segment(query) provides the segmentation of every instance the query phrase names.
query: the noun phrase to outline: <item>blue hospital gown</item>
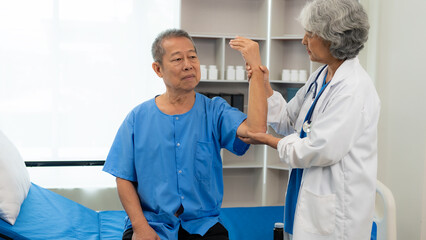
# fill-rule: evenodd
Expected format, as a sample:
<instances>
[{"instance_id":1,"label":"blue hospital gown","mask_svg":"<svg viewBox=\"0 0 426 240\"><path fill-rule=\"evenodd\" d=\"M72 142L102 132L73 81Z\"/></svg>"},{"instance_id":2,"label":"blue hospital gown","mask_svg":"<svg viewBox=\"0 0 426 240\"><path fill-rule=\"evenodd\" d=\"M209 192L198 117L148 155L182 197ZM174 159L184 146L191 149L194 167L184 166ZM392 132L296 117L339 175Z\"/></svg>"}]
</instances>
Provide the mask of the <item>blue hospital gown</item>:
<instances>
[{"instance_id":1,"label":"blue hospital gown","mask_svg":"<svg viewBox=\"0 0 426 240\"><path fill-rule=\"evenodd\" d=\"M196 100L191 110L186 113L177 115L167 115L160 111L155 103L155 98L142 103L130 112L119 129L109 153L103 170L117 177L135 182L144 214L148 222L162 239L176 239L180 223L189 233L204 235L210 227L219 222L219 215L223 197L222 161L220 155L220 149L225 148L238 155L244 154L250 146L237 139L236 132L238 127L246 119L246 115L230 105L221 98L210 99L196 92ZM178 218L173 215L182 204L184 211ZM125 229L132 227L130 221L127 217Z\"/></svg>"}]
</instances>

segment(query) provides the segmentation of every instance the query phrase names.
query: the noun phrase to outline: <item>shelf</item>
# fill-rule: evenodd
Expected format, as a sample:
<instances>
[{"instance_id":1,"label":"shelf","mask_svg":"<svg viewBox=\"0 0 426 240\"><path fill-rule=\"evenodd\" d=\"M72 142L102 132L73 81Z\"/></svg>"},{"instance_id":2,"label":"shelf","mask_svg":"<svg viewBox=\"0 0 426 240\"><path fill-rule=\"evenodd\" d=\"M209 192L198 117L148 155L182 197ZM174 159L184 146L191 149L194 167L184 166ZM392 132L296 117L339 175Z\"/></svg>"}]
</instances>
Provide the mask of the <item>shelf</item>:
<instances>
[{"instance_id":1,"label":"shelf","mask_svg":"<svg viewBox=\"0 0 426 240\"><path fill-rule=\"evenodd\" d=\"M233 38L238 34L242 36L246 36L252 38L266 38L268 26L268 0L217 0L213 1L209 0L181 0L181 27L192 34L203 36L229 36Z\"/></svg>"},{"instance_id":2,"label":"shelf","mask_svg":"<svg viewBox=\"0 0 426 240\"><path fill-rule=\"evenodd\" d=\"M307 0L271 0L271 36L302 35L304 34L304 30L300 23L297 20L300 13Z\"/></svg>"},{"instance_id":3,"label":"shelf","mask_svg":"<svg viewBox=\"0 0 426 240\"><path fill-rule=\"evenodd\" d=\"M227 150L223 149L222 155L223 157L223 167L226 168L263 168L263 146L259 145L252 145L246 153L245 155L241 156L239 156L235 155Z\"/></svg>"},{"instance_id":4,"label":"shelf","mask_svg":"<svg viewBox=\"0 0 426 240\"><path fill-rule=\"evenodd\" d=\"M215 80L206 80L202 79L201 78L200 83L216 83L214 84L221 83L229 84L236 83L242 83L247 84L248 82L248 80L219 80L221 79ZM274 80L270 80L270 83L277 84L292 84L299 85L303 85L307 82L294 82L290 81Z\"/></svg>"},{"instance_id":5,"label":"shelf","mask_svg":"<svg viewBox=\"0 0 426 240\"><path fill-rule=\"evenodd\" d=\"M250 201L246 202L238 201L228 202L230 201L224 201L222 205L222 208L228 208L245 207L259 207L263 205L258 202L259 201ZM281 206L284 204L282 203L277 203L277 205L270 205L273 206Z\"/></svg>"},{"instance_id":6,"label":"shelf","mask_svg":"<svg viewBox=\"0 0 426 240\"><path fill-rule=\"evenodd\" d=\"M268 39L264 37L253 36L237 34L227 35L219 35L201 34L194 32L189 32L192 38L197 38L216 39L234 39L237 35L240 36L256 41L265 41ZM301 38L303 38L302 36Z\"/></svg>"},{"instance_id":7,"label":"shelf","mask_svg":"<svg viewBox=\"0 0 426 240\"><path fill-rule=\"evenodd\" d=\"M289 167L284 163L277 163L273 164L268 164L267 167L269 169L284 170L289 170Z\"/></svg>"},{"instance_id":8,"label":"shelf","mask_svg":"<svg viewBox=\"0 0 426 240\"><path fill-rule=\"evenodd\" d=\"M303 39L303 35L283 35L285 36L281 36L271 37L271 40L301 40Z\"/></svg>"},{"instance_id":9,"label":"shelf","mask_svg":"<svg viewBox=\"0 0 426 240\"><path fill-rule=\"evenodd\" d=\"M246 113L248 102L248 80L225 80L228 65L236 66L245 64L240 52L233 49L229 46L229 41L237 36L242 36L258 42L262 63L268 67L271 87L279 92L287 99L292 97L306 82L282 81L282 69L297 70L306 70L308 76L318 68L319 64L312 63L302 42L305 33L303 26L296 20L307 0L180 0L181 7L180 18L180 27L190 33L196 46L200 64L205 65L216 65L218 70L218 80L202 79L196 88L197 92L213 94L224 96L231 94L244 94L244 109ZM244 156L237 156L226 150L222 149L224 190L223 207L283 206L285 193L289 174L289 167L280 161L277 150L264 145L252 145ZM267 131L277 137L282 137L271 130Z\"/></svg>"},{"instance_id":10,"label":"shelf","mask_svg":"<svg viewBox=\"0 0 426 240\"><path fill-rule=\"evenodd\" d=\"M225 83L229 84L234 83L248 83L248 81L246 80L202 80L204 79L200 80L200 83Z\"/></svg>"},{"instance_id":11,"label":"shelf","mask_svg":"<svg viewBox=\"0 0 426 240\"><path fill-rule=\"evenodd\" d=\"M224 39L210 38L202 38L192 37L197 50L197 53L200 63L207 66L210 65L216 65L218 70L218 78L223 78L223 75L220 74L223 70L224 48L224 43L225 45Z\"/></svg>"},{"instance_id":12,"label":"shelf","mask_svg":"<svg viewBox=\"0 0 426 240\"><path fill-rule=\"evenodd\" d=\"M266 197L265 205L269 206L278 205L283 205L285 201L285 193L287 189L287 183L289 175L289 171L283 171L279 169L268 169L266 175L267 180L265 180L269 183L266 185L266 193L267 199Z\"/></svg>"},{"instance_id":13,"label":"shelf","mask_svg":"<svg viewBox=\"0 0 426 240\"><path fill-rule=\"evenodd\" d=\"M263 169L258 169L250 168L248 169L223 169L224 189L224 193L223 206L262 206L262 202L263 176Z\"/></svg>"},{"instance_id":14,"label":"shelf","mask_svg":"<svg viewBox=\"0 0 426 240\"><path fill-rule=\"evenodd\" d=\"M255 161L255 162L242 161L240 162L228 162L225 164L223 164L223 168L225 169L240 168L263 168L263 163Z\"/></svg>"},{"instance_id":15,"label":"shelf","mask_svg":"<svg viewBox=\"0 0 426 240\"><path fill-rule=\"evenodd\" d=\"M285 69L306 70L308 74L310 71L310 61L309 56L304 45L298 40L289 40L285 41L279 40L271 40L271 49L275 49L270 53L270 64L269 69L270 75L270 79L281 79L282 70Z\"/></svg>"},{"instance_id":16,"label":"shelf","mask_svg":"<svg viewBox=\"0 0 426 240\"><path fill-rule=\"evenodd\" d=\"M270 80L270 83L285 84L292 84L299 85L303 85L307 82L296 82L290 81L274 80Z\"/></svg>"}]
</instances>

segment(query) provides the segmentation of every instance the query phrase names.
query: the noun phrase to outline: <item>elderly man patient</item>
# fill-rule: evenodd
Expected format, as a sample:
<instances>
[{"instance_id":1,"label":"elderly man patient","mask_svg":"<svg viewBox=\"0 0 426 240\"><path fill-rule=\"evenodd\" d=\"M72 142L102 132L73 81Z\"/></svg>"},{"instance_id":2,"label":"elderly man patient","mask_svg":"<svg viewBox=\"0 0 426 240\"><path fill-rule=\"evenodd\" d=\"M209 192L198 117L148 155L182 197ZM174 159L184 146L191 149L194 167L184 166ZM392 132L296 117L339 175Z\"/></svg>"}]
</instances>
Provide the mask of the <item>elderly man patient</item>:
<instances>
[{"instance_id":1,"label":"elderly man patient","mask_svg":"<svg viewBox=\"0 0 426 240\"><path fill-rule=\"evenodd\" d=\"M311 60L325 64L311 75L307 83L301 87L294 98L287 103L279 93L272 90L268 80L268 69L261 67L264 72L264 89L267 93L268 109L267 116L268 124L284 137L280 138L264 133L249 133L251 141L256 140L277 149L280 159L292 168L287 188L285 207L285 231L295 240L370 240L375 200L375 190L377 166L377 129L380 107L380 102L371 79L359 63L357 56L367 40L369 27L367 15L358 0L315 0L307 3L300 15L300 21L306 32L302 41ZM250 40L238 37L230 42L231 47L242 52L244 58L250 57L258 47ZM259 75L253 75L251 81Z\"/></svg>"},{"instance_id":2,"label":"elderly man patient","mask_svg":"<svg viewBox=\"0 0 426 240\"><path fill-rule=\"evenodd\" d=\"M219 215L223 194L222 162L219 149L225 148L237 155L243 155L250 146L239 139L239 137L247 137L248 132L266 132L266 100L261 70L252 73L259 81L250 81L249 89L254 88L249 97L248 116L227 104L225 100L218 98L210 99L194 91L200 80L200 64L194 44L190 36L184 30L170 29L159 34L152 46L152 53L154 60L152 67L158 77L162 78L166 87L166 92L151 99L135 107L127 116L119 129L111 148L103 170L116 177L118 193L123 206L128 216L125 223L124 239L205 239L220 240L228 239L228 232L220 222ZM261 63L259 54L248 60L258 69ZM260 99L253 103L253 98ZM256 111L256 115L250 113Z\"/></svg>"}]
</instances>

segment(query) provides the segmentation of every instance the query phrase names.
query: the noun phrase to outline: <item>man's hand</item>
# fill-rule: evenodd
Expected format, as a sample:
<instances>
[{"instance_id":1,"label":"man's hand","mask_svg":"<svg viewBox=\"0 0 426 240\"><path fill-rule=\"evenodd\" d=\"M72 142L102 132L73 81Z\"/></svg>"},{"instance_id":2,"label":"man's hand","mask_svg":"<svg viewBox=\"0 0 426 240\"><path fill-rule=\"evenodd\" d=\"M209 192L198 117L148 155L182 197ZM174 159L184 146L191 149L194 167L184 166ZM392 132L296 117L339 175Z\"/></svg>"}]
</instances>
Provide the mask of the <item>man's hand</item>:
<instances>
[{"instance_id":1,"label":"man's hand","mask_svg":"<svg viewBox=\"0 0 426 240\"><path fill-rule=\"evenodd\" d=\"M150 225L146 226L137 230L135 228L132 236L132 240L161 240L160 238L154 230L149 226Z\"/></svg>"},{"instance_id":2,"label":"man's hand","mask_svg":"<svg viewBox=\"0 0 426 240\"><path fill-rule=\"evenodd\" d=\"M259 47L258 43L252 40L242 37L237 36L235 39L230 40L230 47L241 52L242 55L247 64L251 66L259 66L261 65L261 61Z\"/></svg>"}]
</instances>

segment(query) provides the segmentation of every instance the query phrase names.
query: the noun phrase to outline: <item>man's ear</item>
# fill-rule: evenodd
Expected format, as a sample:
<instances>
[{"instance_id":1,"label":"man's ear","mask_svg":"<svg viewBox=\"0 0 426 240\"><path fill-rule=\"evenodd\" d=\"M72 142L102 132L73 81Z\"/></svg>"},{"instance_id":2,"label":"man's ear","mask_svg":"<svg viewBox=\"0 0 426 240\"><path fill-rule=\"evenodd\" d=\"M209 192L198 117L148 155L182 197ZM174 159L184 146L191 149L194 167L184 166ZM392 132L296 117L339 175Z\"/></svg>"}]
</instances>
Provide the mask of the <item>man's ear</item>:
<instances>
[{"instance_id":1,"label":"man's ear","mask_svg":"<svg viewBox=\"0 0 426 240\"><path fill-rule=\"evenodd\" d=\"M152 65L152 67L156 74L161 78L163 77L161 66L158 62L153 62Z\"/></svg>"}]
</instances>

